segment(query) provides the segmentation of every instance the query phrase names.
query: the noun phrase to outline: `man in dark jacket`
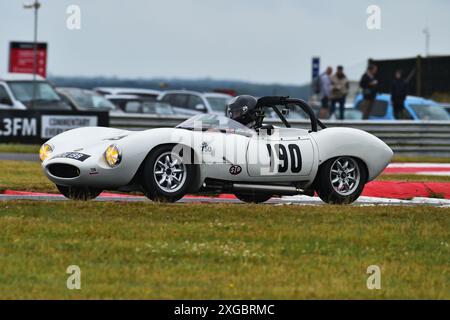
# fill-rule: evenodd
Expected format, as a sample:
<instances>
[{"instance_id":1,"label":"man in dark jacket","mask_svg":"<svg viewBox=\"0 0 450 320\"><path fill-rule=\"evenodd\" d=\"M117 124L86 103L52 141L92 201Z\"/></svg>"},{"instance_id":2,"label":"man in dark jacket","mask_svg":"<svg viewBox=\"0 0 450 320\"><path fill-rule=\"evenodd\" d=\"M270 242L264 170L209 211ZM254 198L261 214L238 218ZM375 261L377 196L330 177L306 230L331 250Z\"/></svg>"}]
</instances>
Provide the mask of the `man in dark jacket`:
<instances>
[{"instance_id":1,"label":"man in dark jacket","mask_svg":"<svg viewBox=\"0 0 450 320\"><path fill-rule=\"evenodd\" d=\"M362 90L363 100L360 108L363 114L362 119L368 119L371 113L375 100L377 92L377 88L378 82L375 77L377 70L377 66L373 64L369 65L366 73L362 76L359 84Z\"/></svg>"},{"instance_id":2,"label":"man in dark jacket","mask_svg":"<svg viewBox=\"0 0 450 320\"><path fill-rule=\"evenodd\" d=\"M402 71L398 69L395 73L395 77L392 83L391 92L391 100L393 105L394 111L394 115L396 119L402 119L404 111L404 102L406 98L407 94L407 82L402 79Z\"/></svg>"}]
</instances>

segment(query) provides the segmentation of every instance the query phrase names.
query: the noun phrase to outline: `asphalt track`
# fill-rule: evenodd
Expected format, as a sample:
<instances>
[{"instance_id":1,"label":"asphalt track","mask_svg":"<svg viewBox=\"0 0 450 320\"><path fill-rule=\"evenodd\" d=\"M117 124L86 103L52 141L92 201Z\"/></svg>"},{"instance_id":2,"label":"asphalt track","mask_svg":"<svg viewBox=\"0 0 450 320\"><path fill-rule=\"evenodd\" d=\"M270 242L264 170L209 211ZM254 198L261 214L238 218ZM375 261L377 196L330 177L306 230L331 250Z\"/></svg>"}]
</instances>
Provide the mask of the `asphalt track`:
<instances>
[{"instance_id":1,"label":"asphalt track","mask_svg":"<svg viewBox=\"0 0 450 320\"><path fill-rule=\"evenodd\" d=\"M421 182L413 183L409 182L381 181L377 181L367 184L362 196L353 205L365 206L370 205L425 205L450 207L450 190L449 183ZM412 163L392 163L385 169L384 173L393 174L405 174L450 175L450 164ZM68 201L63 196L54 194L19 192L12 191L0 194L0 201L15 200L60 201ZM267 204L278 205L325 205L318 197L298 196L291 196L289 197L273 198L265 203ZM212 197L196 196L187 196L178 202L183 203L243 203L236 198L227 196ZM108 193L104 193L94 201L151 202L143 196L136 196ZM8 160L39 161L38 155L34 154L12 153L0 153L0 160ZM430 192L443 195L446 199L428 198Z\"/></svg>"},{"instance_id":2,"label":"asphalt track","mask_svg":"<svg viewBox=\"0 0 450 320\"><path fill-rule=\"evenodd\" d=\"M371 197L362 196L352 205L357 206L363 206L384 205L386 206L395 205L417 206L419 205L445 207L450 207L450 199L442 199L418 197L408 200ZM300 196L287 196L279 198L273 198L263 204L267 205L327 205L317 197ZM18 193L12 194L0 194L0 201L17 200L52 201L70 201L61 195L51 194L53 195L37 193L32 194L28 193L22 194ZM176 203L226 203L243 204L238 199L231 197L217 197L195 196L187 196ZM151 203L151 201L142 196L137 196L114 194L105 193L93 201L103 202L107 201L112 202L146 202Z\"/></svg>"}]
</instances>

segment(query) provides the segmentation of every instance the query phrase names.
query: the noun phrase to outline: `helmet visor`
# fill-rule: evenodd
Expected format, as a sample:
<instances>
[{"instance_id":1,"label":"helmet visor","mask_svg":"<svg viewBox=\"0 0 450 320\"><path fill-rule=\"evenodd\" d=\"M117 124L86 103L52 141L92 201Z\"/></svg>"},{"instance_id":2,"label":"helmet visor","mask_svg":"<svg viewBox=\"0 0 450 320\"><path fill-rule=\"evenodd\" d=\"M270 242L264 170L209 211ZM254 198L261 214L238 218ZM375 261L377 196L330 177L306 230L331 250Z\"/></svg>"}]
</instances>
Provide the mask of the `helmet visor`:
<instances>
[{"instance_id":1,"label":"helmet visor","mask_svg":"<svg viewBox=\"0 0 450 320\"><path fill-rule=\"evenodd\" d=\"M247 113L249 107L245 106L241 108L237 108L231 109L233 108L227 108L227 117L234 119L240 118L241 117Z\"/></svg>"}]
</instances>

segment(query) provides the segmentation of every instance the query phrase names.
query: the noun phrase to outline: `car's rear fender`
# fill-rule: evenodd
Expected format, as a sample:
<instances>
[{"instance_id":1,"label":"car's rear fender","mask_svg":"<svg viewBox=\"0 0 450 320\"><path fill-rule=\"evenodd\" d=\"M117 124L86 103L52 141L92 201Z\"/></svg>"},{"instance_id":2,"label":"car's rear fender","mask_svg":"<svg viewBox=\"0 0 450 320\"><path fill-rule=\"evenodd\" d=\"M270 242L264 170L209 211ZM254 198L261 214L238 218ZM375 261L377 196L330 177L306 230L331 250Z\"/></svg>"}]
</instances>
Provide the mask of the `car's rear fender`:
<instances>
[{"instance_id":1,"label":"car's rear fender","mask_svg":"<svg viewBox=\"0 0 450 320\"><path fill-rule=\"evenodd\" d=\"M319 156L319 165L332 158L340 156L349 156L357 158L364 162L367 168L369 181L374 179L384 170L391 160L393 155L391 148L378 138L371 134L361 130L352 128L327 128L311 134L318 146Z\"/></svg>"}]
</instances>

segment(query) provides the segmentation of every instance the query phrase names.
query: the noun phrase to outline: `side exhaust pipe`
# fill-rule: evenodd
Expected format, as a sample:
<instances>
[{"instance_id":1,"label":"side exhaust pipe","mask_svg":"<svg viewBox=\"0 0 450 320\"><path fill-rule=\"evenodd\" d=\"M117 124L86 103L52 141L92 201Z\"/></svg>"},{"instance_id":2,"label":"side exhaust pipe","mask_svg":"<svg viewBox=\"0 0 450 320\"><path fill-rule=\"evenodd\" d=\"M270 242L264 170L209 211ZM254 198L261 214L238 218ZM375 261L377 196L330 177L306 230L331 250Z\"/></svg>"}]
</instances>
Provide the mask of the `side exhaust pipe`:
<instances>
[{"instance_id":1,"label":"side exhaust pipe","mask_svg":"<svg viewBox=\"0 0 450 320\"><path fill-rule=\"evenodd\" d=\"M236 191L249 192L265 192L274 194L279 195L293 195L304 194L305 192L304 190L293 186L288 186L266 185L260 185L236 183L232 183L232 189Z\"/></svg>"}]
</instances>

